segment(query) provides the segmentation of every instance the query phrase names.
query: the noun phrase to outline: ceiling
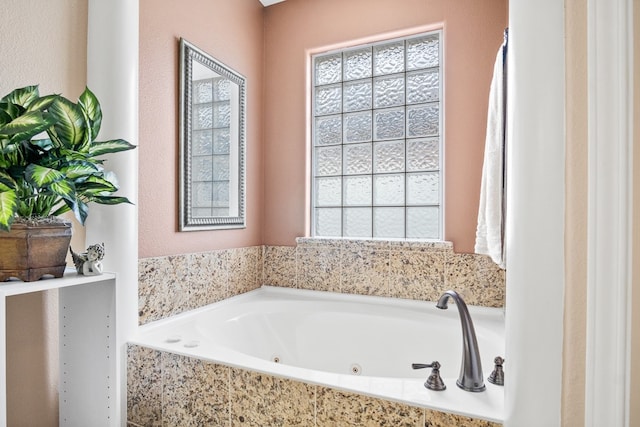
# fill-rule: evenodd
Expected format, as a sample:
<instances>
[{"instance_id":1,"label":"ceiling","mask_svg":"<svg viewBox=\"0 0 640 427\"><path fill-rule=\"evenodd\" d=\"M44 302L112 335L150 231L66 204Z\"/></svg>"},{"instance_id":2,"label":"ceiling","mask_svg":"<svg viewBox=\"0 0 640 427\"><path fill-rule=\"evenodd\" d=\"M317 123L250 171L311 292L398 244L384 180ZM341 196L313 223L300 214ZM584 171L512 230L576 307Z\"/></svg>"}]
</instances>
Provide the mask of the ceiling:
<instances>
[{"instance_id":1,"label":"ceiling","mask_svg":"<svg viewBox=\"0 0 640 427\"><path fill-rule=\"evenodd\" d=\"M266 7L286 0L259 0L265 8Z\"/></svg>"}]
</instances>

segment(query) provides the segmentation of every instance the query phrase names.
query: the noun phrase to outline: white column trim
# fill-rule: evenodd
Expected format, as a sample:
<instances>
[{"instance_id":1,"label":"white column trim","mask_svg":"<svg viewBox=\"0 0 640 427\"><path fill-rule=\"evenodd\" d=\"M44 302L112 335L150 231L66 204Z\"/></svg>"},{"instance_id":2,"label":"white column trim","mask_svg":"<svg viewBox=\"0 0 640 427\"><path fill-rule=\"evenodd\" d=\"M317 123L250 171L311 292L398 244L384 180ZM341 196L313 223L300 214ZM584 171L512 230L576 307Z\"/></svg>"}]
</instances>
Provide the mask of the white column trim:
<instances>
[{"instance_id":1,"label":"white column trim","mask_svg":"<svg viewBox=\"0 0 640 427\"><path fill-rule=\"evenodd\" d=\"M103 140L122 138L138 146L138 86L139 0L88 0L87 73L87 84L100 101L104 116L99 138ZM137 264L138 260L138 149L108 155L108 169L114 171L118 178L120 189L118 194L128 197L134 205L123 204L114 206L92 205L87 222L86 240L88 244L104 242L106 254L104 264L106 270L116 273L115 311L116 315L116 397L112 405L113 416L109 425L125 427L126 423L126 407L127 342L137 328L138 280Z\"/></svg>"},{"instance_id":2,"label":"white column trim","mask_svg":"<svg viewBox=\"0 0 640 427\"><path fill-rule=\"evenodd\" d=\"M564 292L565 178L565 62L564 37L564 2L555 0L511 0L509 6L507 180L506 281L507 285L505 318L507 374L505 378L505 427L559 426L561 422Z\"/></svg>"},{"instance_id":3,"label":"white column trim","mask_svg":"<svg viewBox=\"0 0 640 427\"><path fill-rule=\"evenodd\" d=\"M589 151L588 184L588 259L587 282L587 331L585 425L594 427L606 425L629 426L630 330L631 273L632 165L633 132L632 107L633 74L632 45L632 0L588 0L588 7L588 142Z\"/></svg>"}]
</instances>

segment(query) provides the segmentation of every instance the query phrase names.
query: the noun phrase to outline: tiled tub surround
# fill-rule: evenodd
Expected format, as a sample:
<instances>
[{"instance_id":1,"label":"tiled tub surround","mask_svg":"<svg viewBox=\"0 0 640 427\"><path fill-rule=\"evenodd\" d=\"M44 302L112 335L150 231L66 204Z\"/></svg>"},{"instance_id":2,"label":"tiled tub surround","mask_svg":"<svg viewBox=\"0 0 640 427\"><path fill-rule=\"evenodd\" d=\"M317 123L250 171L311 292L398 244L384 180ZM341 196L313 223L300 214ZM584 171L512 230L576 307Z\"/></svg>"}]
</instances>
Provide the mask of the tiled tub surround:
<instances>
[{"instance_id":1,"label":"tiled tub surround","mask_svg":"<svg viewBox=\"0 0 640 427\"><path fill-rule=\"evenodd\" d=\"M495 307L504 306L504 272L486 256L471 254L456 254L450 242L437 243L299 238L297 247L281 246L261 246L141 259L139 263L139 320L142 324L206 305L259 287L263 284L295 288L434 301L447 289L455 289L463 295L467 304Z\"/></svg>"},{"instance_id":2,"label":"tiled tub surround","mask_svg":"<svg viewBox=\"0 0 640 427\"><path fill-rule=\"evenodd\" d=\"M454 252L450 242L425 242L297 238L297 247L275 246L265 246L263 254L264 264L263 284L305 289L431 301L436 301L445 290L454 289L463 295L467 304L491 307L500 307L504 305L505 271L501 269L486 256L473 254L459 254Z\"/></svg>"},{"instance_id":3,"label":"tiled tub surround","mask_svg":"<svg viewBox=\"0 0 640 427\"><path fill-rule=\"evenodd\" d=\"M141 325L258 288L262 283L275 286L434 301L447 289L455 289L464 295L467 304L500 307L504 304L504 272L485 256L454 253L450 243L431 243L314 239L300 238L296 247L276 246L252 247L166 257L141 259L139 263L139 308ZM451 426L497 426L490 422L470 419L383 400L273 377L131 345L129 363L128 418L132 426L244 425L265 425L334 426L338 425Z\"/></svg>"},{"instance_id":4,"label":"tiled tub surround","mask_svg":"<svg viewBox=\"0 0 640 427\"><path fill-rule=\"evenodd\" d=\"M452 427L496 427L500 424L425 409L333 389L270 376L137 346L129 346L128 400L128 412L129 426L292 426L310 427L319 426L333 427L337 426Z\"/></svg>"},{"instance_id":5,"label":"tiled tub surround","mask_svg":"<svg viewBox=\"0 0 640 427\"><path fill-rule=\"evenodd\" d=\"M207 305L260 287L262 283L263 259L263 246L250 247L189 254L139 259L139 270L138 293L139 323L143 324L168 317L189 310Z\"/></svg>"}]
</instances>

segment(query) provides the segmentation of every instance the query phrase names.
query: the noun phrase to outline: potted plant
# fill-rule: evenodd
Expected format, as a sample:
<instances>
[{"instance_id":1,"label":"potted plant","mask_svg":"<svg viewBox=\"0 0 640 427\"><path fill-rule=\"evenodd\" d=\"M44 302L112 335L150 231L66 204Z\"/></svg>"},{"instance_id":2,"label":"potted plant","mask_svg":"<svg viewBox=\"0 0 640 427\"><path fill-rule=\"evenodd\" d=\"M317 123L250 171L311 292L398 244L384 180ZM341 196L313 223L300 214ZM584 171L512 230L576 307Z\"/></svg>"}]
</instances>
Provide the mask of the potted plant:
<instances>
[{"instance_id":1,"label":"potted plant","mask_svg":"<svg viewBox=\"0 0 640 427\"><path fill-rule=\"evenodd\" d=\"M99 156L136 148L127 141L118 139L101 142L96 141L102 119L100 104L94 94L87 88L75 103L58 94L40 96L37 85L13 90L0 100L0 255L0 282L13 276L26 281L37 280L47 273L60 278L66 266L65 260L71 236L71 224L56 217L71 210L82 225L88 216L88 202L111 205L130 202L127 198L113 195L118 189L115 175L103 168L104 160ZM55 248L51 241L60 243L60 248Z\"/></svg>"}]
</instances>

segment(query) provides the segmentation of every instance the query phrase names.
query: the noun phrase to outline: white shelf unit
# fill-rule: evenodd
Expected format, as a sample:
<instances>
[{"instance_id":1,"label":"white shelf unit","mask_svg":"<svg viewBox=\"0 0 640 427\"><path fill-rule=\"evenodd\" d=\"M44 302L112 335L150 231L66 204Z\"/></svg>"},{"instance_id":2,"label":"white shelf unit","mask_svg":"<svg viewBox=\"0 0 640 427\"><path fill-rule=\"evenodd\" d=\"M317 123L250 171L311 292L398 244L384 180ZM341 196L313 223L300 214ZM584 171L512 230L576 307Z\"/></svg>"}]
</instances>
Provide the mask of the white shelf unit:
<instances>
[{"instance_id":1,"label":"white shelf unit","mask_svg":"<svg viewBox=\"0 0 640 427\"><path fill-rule=\"evenodd\" d=\"M80 276L73 270L67 270L62 278L45 279L33 282L4 282L0 284L0 427L7 426L6 377L7 328L6 309L7 297L17 295L48 290L58 289L59 301L59 351L60 367L59 390L59 426L115 426L121 424L117 418L116 367L117 353L115 335L116 327L115 304L116 299L115 274L107 273L97 276Z\"/></svg>"}]
</instances>

